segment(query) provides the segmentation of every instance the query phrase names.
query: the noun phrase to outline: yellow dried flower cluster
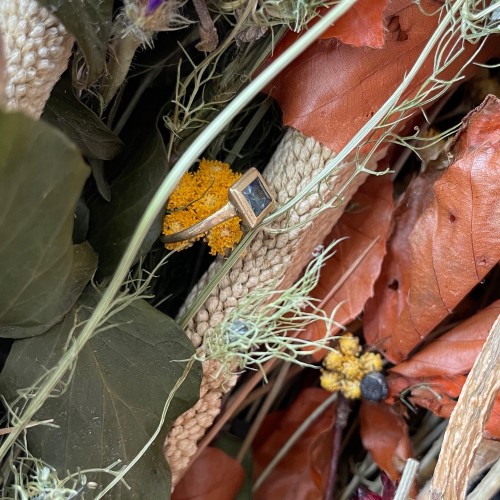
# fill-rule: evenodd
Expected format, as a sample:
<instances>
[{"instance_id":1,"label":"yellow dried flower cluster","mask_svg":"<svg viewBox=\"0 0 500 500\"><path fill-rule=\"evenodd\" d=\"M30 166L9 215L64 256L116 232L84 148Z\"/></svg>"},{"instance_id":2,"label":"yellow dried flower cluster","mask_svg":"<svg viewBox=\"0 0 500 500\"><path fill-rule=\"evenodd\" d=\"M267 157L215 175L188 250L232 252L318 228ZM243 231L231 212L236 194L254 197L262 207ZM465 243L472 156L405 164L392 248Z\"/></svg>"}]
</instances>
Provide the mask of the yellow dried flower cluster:
<instances>
[{"instance_id":1,"label":"yellow dried flower cluster","mask_svg":"<svg viewBox=\"0 0 500 500\"><path fill-rule=\"evenodd\" d=\"M195 172L189 172L184 175L177 187L170 197L167 204L167 213L163 222L163 234L166 235L175 233L190 227L211 215L228 203L228 188L242 175L232 171L228 164L219 161L203 159L199 165L199 169ZM204 238L208 243L211 255L222 254L236 245L243 235L238 217L234 217L216 226L207 232L199 235L188 242L169 243L164 246L169 250L180 250L186 248L199 239Z\"/></svg>"},{"instance_id":2,"label":"yellow dried flower cluster","mask_svg":"<svg viewBox=\"0 0 500 500\"><path fill-rule=\"evenodd\" d=\"M323 365L325 369L321 370L322 374L320 378L321 386L326 390L330 392L339 391L347 398L352 399L358 399L361 395L360 383L363 377L370 372L377 371L381 371L383 364L382 358L378 353L367 352L361 355L361 348L359 344L359 339L348 333L339 340L339 349L329 352L323 361Z\"/></svg>"}]
</instances>

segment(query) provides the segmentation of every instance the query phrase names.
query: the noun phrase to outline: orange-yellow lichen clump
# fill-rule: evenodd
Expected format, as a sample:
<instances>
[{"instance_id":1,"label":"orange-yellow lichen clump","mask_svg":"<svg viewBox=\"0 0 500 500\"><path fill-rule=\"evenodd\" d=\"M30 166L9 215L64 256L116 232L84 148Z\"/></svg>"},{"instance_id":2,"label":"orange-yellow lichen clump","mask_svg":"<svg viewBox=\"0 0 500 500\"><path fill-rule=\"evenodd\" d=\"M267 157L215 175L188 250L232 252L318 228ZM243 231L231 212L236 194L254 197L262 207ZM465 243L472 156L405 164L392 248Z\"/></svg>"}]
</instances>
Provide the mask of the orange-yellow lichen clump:
<instances>
[{"instance_id":1,"label":"orange-yellow lichen clump","mask_svg":"<svg viewBox=\"0 0 500 500\"><path fill-rule=\"evenodd\" d=\"M360 383L364 376L370 372L382 370L383 362L382 358L378 353L367 352L360 355L361 351L359 344L359 339L348 333L339 340L339 350L335 349L328 353L323 361L324 369L321 370L321 375L320 379L321 385L324 389L330 392L340 391L346 398L353 399L358 399L361 395L361 390Z\"/></svg>"},{"instance_id":2,"label":"orange-yellow lichen clump","mask_svg":"<svg viewBox=\"0 0 500 500\"><path fill-rule=\"evenodd\" d=\"M228 188L242 175L232 171L229 165L219 161L203 159L199 165L199 169L195 172L189 172L184 175L169 199L167 205L167 213L163 222L163 235L174 234L197 223L211 215L228 203ZM208 243L212 255L219 254L223 255L228 249L232 249L238 242L243 234L240 227L240 220L237 216L216 226L207 232L199 235L188 242L169 243L164 246L170 250L180 250L186 248L199 239L204 238Z\"/></svg>"}]
</instances>

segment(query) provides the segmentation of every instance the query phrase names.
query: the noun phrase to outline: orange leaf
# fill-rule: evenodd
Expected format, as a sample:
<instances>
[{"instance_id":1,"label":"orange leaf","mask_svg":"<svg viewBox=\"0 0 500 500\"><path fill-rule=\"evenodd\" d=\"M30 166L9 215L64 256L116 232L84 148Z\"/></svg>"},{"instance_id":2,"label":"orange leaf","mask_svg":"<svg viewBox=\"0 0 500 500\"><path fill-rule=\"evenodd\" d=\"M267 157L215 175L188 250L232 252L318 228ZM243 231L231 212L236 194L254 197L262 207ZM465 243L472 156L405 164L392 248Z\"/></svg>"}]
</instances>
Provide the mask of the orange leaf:
<instances>
[{"instance_id":1,"label":"orange leaf","mask_svg":"<svg viewBox=\"0 0 500 500\"><path fill-rule=\"evenodd\" d=\"M408 361L400 363L391 369L391 372L410 378L440 376L452 376L462 374L468 374L482 348L488 334L495 320L500 314L500 299L489 306L433 341L414 355Z\"/></svg>"},{"instance_id":2,"label":"orange leaf","mask_svg":"<svg viewBox=\"0 0 500 500\"><path fill-rule=\"evenodd\" d=\"M455 406L466 379L464 375L457 375L453 377L433 377L418 379L411 379L400 377L388 381L391 395L388 399L397 400L395 394L397 390L403 390L408 387L411 388L411 396L406 398L413 405L428 409L438 416L445 418L449 418ZM500 440L500 395L498 395L485 426L483 433L483 438Z\"/></svg>"},{"instance_id":3,"label":"orange leaf","mask_svg":"<svg viewBox=\"0 0 500 500\"><path fill-rule=\"evenodd\" d=\"M382 176L370 176L353 197L350 205L351 210L347 209L324 243L325 247L338 238L349 237L335 246L335 253L327 262L321 272L320 280L311 295L321 301L320 306L329 317L337 306L342 303L334 317L336 322L344 325L350 322L361 312L366 301L373 293L373 285L379 274L383 258L386 252L385 247L393 209L392 192L392 182L389 175ZM325 336L326 330L324 322L315 322L299 335L302 339L316 340Z\"/></svg>"},{"instance_id":4,"label":"orange leaf","mask_svg":"<svg viewBox=\"0 0 500 500\"><path fill-rule=\"evenodd\" d=\"M171 500L233 500L237 495L244 481L244 471L241 465L218 448L213 448L207 447L193 464L176 487Z\"/></svg>"},{"instance_id":5,"label":"orange leaf","mask_svg":"<svg viewBox=\"0 0 500 500\"><path fill-rule=\"evenodd\" d=\"M388 27L384 49L341 45L334 39L317 41L275 79L270 93L279 103L282 109L284 123L317 140L338 153L392 94L417 59L437 25L439 16L424 15L418 6L410 0L391 0L387 9L386 22ZM432 53L408 89L405 96L413 95L431 73L434 62ZM454 76L476 48L467 44L467 50L440 74L440 78L447 79ZM274 57L278 56L295 40L290 36L282 41L275 51ZM429 11L435 9L435 4L423 2L423 7Z\"/></svg>"},{"instance_id":6,"label":"orange leaf","mask_svg":"<svg viewBox=\"0 0 500 500\"><path fill-rule=\"evenodd\" d=\"M392 406L384 403L370 403L362 400L360 411L360 432L363 445L379 468L385 472L393 482L399 480L407 459L413 456L413 452L406 422L402 415L398 414Z\"/></svg>"},{"instance_id":7,"label":"orange leaf","mask_svg":"<svg viewBox=\"0 0 500 500\"><path fill-rule=\"evenodd\" d=\"M316 419L313 423L278 464L254 495L254 500L276 498L298 498L306 500L314 500L322 497L326 483L331 453L332 431L335 408L334 404ZM263 432L268 434L267 440L254 451L254 463L257 476L275 456L294 432L302 423L329 395L326 391L318 388L309 388L302 391L288 410L284 412L278 426L273 419L274 431L269 435L265 420L263 426Z\"/></svg>"},{"instance_id":8,"label":"orange leaf","mask_svg":"<svg viewBox=\"0 0 500 500\"><path fill-rule=\"evenodd\" d=\"M383 13L389 0L358 0L358 2L351 7L347 13L343 16L333 25L322 34L321 39L335 38L346 45L351 45L355 47L360 47L364 46L374 48L381 48L384 44L384 24ZM324 14L328 9L322 9L319 14Z\"/></svg>"},{"instance_id":9,"label":"orange leaf","mask_svg":"<svg viewBox=\"0 0 500 500\"><path fill-rule=\"evenodd\" d=\"M409 246L402 253L404 258L398 263L389 264L392 269L400 267L398 275L390 276L385 267L381 276L382 286L376 286L376 295L366 306L365 331L366 340L382 349L388 359L396 363L405 358L433 328L451 313L454 308L500 259L499 233L500 229L500 137L491 122L500 122L500 101L490 95L484 103L466 118L466 124L456 141L454 152L456 160L433 186L433 198L416 222L409 237ZM402 230L408 232L408 226ZM385 307L379 306L385 302Z\"/></svg>"},{"instance_id":10,"label":"orange leaf","mask_svg":"<svg viewBox=\"0 0 500 500\"><path fill-rule=\"evenodd\" d=\"M436 170L429 170L412 180L403 196L398 203L394 212L392 233L387 244L387 251L380 274L375 284L373 297L368 300L365 306L363 319L365 339L370 344L383 352L390 361L396 362L392 355L392 349L389 353L384 347L390 338L390 327L395 324L405 306L411 278L410 251L408 243L409 236L419 216L432 197L432 186L437 178L442 175L442 171ZM415 346L412 340L399 336L391 340L398 343L397 350L403 352L408 352Z\"/></svg>"},{"instance_id":11,"label":"orange leaf","mask_svg":"<svg viewBox=\"0 0 500 500\"><path fill-rule=\"evenodd\" d=\"M414 405L429 409L434 413L445 418L449 418L459 396L468 374L481 350L488 334L494 322L500 313L500 299L435 340L416 354L408 361L400 363L389 370L394 374L388 377L389 393L388 402L397 401L401 392L410 389L408 400ZM493 408L485 430L488 437L500 438L500 394Z\"/></svg>"}]
</instances>

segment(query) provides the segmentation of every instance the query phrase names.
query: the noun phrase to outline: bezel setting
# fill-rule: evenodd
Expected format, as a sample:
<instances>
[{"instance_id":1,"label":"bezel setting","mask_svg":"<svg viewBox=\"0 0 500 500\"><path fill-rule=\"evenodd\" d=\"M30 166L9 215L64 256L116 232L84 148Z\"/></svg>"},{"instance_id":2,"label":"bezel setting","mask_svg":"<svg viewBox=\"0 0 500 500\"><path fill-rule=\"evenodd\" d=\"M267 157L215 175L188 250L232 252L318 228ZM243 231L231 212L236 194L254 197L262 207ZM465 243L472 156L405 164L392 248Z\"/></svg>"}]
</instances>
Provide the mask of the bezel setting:
<instances>
[{"instance_id":1,"label":"bezel setting","mask_svg":"<svg viewBox=\"0 0 500 500\"><path fill-rule=\"evenodd\" d=\"M251 228L255 226L263 220L276 206L276 202L265 181L260 173L255 168L251 168L229 188L229 200L236 209L241 220L244 225ZM252 192L245 193L244 191L252 188L252 183L257 194L256 203L260 203L268 201L264 207L259 209L259 214L252 206Z\"/></svg>"}]
</instances>

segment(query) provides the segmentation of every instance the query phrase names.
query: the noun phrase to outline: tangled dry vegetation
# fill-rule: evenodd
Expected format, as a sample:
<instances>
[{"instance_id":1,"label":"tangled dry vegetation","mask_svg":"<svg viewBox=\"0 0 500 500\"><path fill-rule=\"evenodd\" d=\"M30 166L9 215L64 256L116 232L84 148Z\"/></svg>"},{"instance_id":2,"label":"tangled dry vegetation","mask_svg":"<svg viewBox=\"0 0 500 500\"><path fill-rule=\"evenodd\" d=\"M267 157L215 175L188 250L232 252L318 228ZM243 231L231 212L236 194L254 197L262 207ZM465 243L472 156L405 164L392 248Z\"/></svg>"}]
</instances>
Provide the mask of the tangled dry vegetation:
<instances>
[{"instance_id":1,"label":"tangled dry vegetation","mask_svg":"<svg viewBox=\"0 0 500 500\"><path fill-rule=\"evenodd\" d=\"M498 37L500 17L498 3L475 0L401 2L384 0L110 1L4 0L0 6L0 176L2 284L0 288L1 390L5 412L2 447L2 498L237 498L466 498L491 498L497 489L500 428L500 352L498 274L500 221ZM159 237L182 231L226 205L229 187L250 167L259 168L278 207L254 228L245 227L237 216L185 242L163 245Z\"/></svg>"}]
</instances>

